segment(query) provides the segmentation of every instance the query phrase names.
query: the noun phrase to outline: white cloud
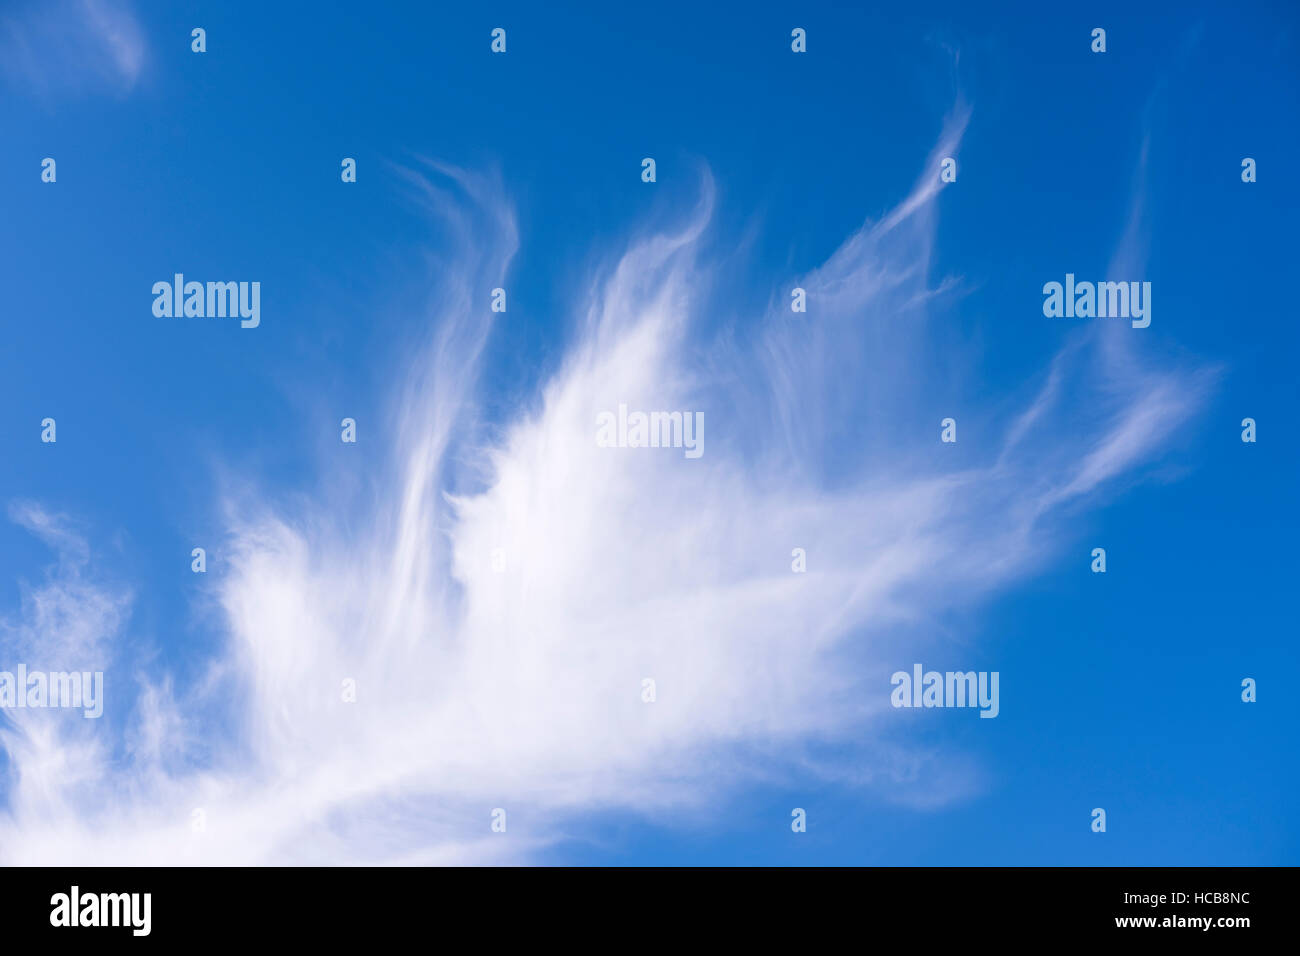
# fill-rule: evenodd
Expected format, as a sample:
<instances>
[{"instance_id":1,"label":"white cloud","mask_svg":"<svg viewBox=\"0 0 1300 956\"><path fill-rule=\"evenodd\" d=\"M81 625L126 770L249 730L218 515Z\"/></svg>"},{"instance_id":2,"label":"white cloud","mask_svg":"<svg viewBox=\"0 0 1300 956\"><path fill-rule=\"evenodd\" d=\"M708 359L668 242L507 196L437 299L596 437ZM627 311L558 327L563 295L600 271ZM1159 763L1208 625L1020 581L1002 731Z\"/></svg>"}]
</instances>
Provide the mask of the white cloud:
<instances>
[{"instance_id":1,"label":"white cloud","mask_svg":"<svg viewBox=\"0 0 1300 956\"><path fill-rule=\"evenodd\" d=\"M728 793L749 781L815 773L877 788L887 797L927 807L967 796L980 772L961 756L912 751L880 733L890 670L918 648L898 649L943 607L964 606L1025 579L1060 540L1053 511L1139 464L1195 406L1199 385L1174 373L1114 372L1104 352L1081 340L1062 353L1037 398L977 463L958 470L937 466L938 420L865 441L851 478L828 476L849 418L906 423L925 394L935 187L929 171L897 209L852 236L821 268L800 279L816 311L792 318L785 298L749 330L753 349L692 333L707 282L706 239L714 198L711 183L681 231L632 242L581 307L580 336L536 400L483 446L473 404L487 328L476 298L503 279L517 241L514 221L495 181L438 166L409 176L416 193L456 229L463 259L445 268L435 333L392 399L401 436L374 489L332 488L308 504L270 505L254 484L230 495L229 572L218 589L230 636L207 681L176 696L163 678L144 685L123 765L100 739L83 744L55 714L3 734L19 796L0 820L0 853L6 862L152 863L483 862L530 858L567 831L569 815L618 807L653 814ZM597 448L595 416L622 403L641 409L705 411L706 454L690 461L677 450ZM86 632L112 637L117 597L77 591ZM852 770L812 756L812 743L856 740L865 758ZM934 153L953 155L966 120L959 110ZM1061 396L1097 395L1096 414L1075 416ZM508 836L487 832L493 806L509 811ZM791 573L791 548L807 548L808 573ZM641 703L641 678L656 679L658 701ZM340 701L343 679L357 681L357 703ZM190 832L193 808L205 809L207 832ZM505 550L506 571L492 570L493 549ZM204 760L182 754L205 739Z\"/></svg>"},{"instance_id":2,"label":"white cloud","mask_svg":"<svg viewBox=\"0 0 1300 956\"><path fill-rule=\"evenodd\" d=\"M143 32L127 0L44 0L40 2L16 2L0 15L0 67L9 83L44 99L88 93L123 95L133 90L144 66L146 47Z\"/></svg>"}]
</instances>

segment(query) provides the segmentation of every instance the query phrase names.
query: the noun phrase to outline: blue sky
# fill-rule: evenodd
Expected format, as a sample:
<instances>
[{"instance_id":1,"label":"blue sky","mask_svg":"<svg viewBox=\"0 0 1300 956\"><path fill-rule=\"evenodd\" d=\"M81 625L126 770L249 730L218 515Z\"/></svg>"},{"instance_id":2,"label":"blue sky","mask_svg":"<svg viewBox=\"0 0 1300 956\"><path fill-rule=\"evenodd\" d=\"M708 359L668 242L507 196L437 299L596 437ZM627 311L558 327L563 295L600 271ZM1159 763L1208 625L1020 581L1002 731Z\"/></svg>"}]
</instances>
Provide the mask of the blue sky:
<instances>
[{"instance_id":1,"label":"blue sky","mask_svg":"<svg viewBox=\"0 0 1300 956\"><path fill-rule=\"evenodd\" d=\"M0 235L7 287L0 414L0 662L106 671L105 717L15 711L0 717L0 857L8 862L521 862L621 864L1296 864L1296 328L1289 311L1295 282L1297 15L1292 5L1005 5L700 7L370 5L307 14L252 4L86 3L9 3L0 14ZM697 464L668 449L596 449L592 414L618 405L703 411L707 449ZM1001 713L890 708L889 674L914 664L1001 673ZM1044 317L1041 287L1066 275L1152 282L1152 324ZM261 323L153 316L151 286L179 271L191 279L261 282ZM936 182L942 157L957 158L957 182ZM790 313L793 287L809 289L808 313ZM338 440L343 416L359 422L355 446ZM958 442L940 443L940 419L958 420ZM360 687L355 705L334 699L347 677ZM341 158L357 159L357 183L340 182ZM489 51L492 27L508 31L505 55ZM208 572L190 572L194 546L208 549ZM1107 549L1107 573L1089 571L1092 548ZM791 808L807 809L807 833L790 831ZM791 572L791 548L807 549L808 572ZM508 555L505 574L484 566L496 546ZM1258 161L1258 182L1241 182L1242 157ZM44 417L57 419L57 443L39 441ZM1107 29L1107 52L1090 52L1092 28ZM1241 442L1242 418L1257 419L1258 442ZM510 814L506 834L487 827L496 807ZM207 30L207 52L190 51L191 28ZM1258 680L1258 702L1240 701L1244 677ZM807 53L790 51L792 28L807 30ZM1090 831L1092 808L1107 809L1107 832ZM656 158L657 182L641 181L641 158ZM487 307L494 287L509 295L505 314ZM57 160L57 182L41 182L42 158Z\"/></svg>"}]
</instances>

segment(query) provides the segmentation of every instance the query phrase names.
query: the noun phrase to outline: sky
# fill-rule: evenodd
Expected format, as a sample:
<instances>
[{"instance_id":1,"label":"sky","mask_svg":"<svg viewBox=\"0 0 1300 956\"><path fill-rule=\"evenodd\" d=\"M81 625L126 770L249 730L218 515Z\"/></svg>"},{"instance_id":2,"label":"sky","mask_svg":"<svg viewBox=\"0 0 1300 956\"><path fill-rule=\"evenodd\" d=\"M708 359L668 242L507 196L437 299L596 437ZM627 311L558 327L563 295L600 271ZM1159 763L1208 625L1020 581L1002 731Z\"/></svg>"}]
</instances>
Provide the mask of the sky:
<instances>
[{"instance_id":1,"label":"sky","mask_svg":"<svg viewBox=\"0 0 1300 956\"><path fill-rule=\"evenodd\" d=\"M103 716L65 708L0 708L0 862L7 864L1296 865L1297 391L1295 385L1297 10L1291 3L1027 4L474 5L366 4L307 11L284 4L13 0L0 5L0 249L5 289L0 382L0 670L103 672ZM260 284L260 319L156 316L153 286L174 276ZM1082 280L1150 282L1149 321L1045 315L1045 284ZM891 674L924 670L999 674L999 708L894 707ZM620 408L702 415L699 449L601 446L597 417Z\"/></svg>"}]
</instances>

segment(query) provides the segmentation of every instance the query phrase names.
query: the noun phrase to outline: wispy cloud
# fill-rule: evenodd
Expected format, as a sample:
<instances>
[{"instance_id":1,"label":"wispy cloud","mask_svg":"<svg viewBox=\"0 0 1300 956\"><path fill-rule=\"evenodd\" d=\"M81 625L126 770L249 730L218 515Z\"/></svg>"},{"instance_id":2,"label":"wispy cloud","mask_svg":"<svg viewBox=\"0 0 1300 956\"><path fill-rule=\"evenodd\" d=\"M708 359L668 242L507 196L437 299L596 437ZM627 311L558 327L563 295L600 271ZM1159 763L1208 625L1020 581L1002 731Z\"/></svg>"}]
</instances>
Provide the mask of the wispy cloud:
<instances>
[{"instance_id":1,"label":"wispy cloud","mask_svg":"<svg viewBox=\"0 0 1300 956\"><path fill-rule=\"evenodd\" d=\"M0 13L0 66L8 84L43 99L90 93L127 94L134 88L144 66L146 46L142 29L127 0L51 0L44 2L18 2Z\"/></svg>"},{"instance_id":2,"label":"wispy cloud","mask_svg":"<svg viewBox=\"0 0 1300 956\"><path fill-rule=\"evenodd\" d=\"M1 737L10 756L11 802L0 822L0 853L7 862L421 862L529 859L564 833L567 814L616 807L647 814L724 795L747 780L814 772L877 788L884 797L928 807L968 795L978 769L911 748L881 731L894 649L944 607L965 606L1025 580L1063 540L1060 505L1082 499L1152 455L1171 428L1193 412L1205 383L1180 371L1114 366L1094 341L1076 340L1062 352L1032 401L974 463L957 470L937 464L938 421L907 427L931 382L927 312L937 296L929 265L936 226L934 158L899 207L854 234L818 269L787 284L804 286L816 308L792 317L785 288L767 316L735 319L748 333L705 340L693 325L704 305L714 192L706 173L698 203L677 231L632 241L576 307L578 334L557 372L486 443L474 409L487 330L477 299L505 276L519 238L498 182L433 164L405 173L410 187L456 233L459 252L432 308L437 330L392 395L399 437L368 488L330 487L308 503L278 504L254 485L228 493L230 573L217 584L229 638L204 681L174 691L163 676L144 677L128 729L107 721L94 737L56 713L27 714ZM596 415L624 403L636 409L703 409L708 427L704 457L596 446ZM123 596L81 589L66 613L111 639ZM815 755L818 742L853 740L862 752L851 775ZM876 422L842 470L845 421ZM955 152L969 114L956 110L934 154ZM21 631L53 639L59 627L28 609ZM488 833L492 807L508 810L508 835ZM808 573L791 572L791 549L807 550ZM657 701L641 702L644 677L656 680ZM356 703L341 700L344 679L356 681ZM86 561L60 573L84 581ZM202 808L206 831L192 831L194 809ZM78 773L65 777L74 743Z\"/></svg>"}]
</instances>

